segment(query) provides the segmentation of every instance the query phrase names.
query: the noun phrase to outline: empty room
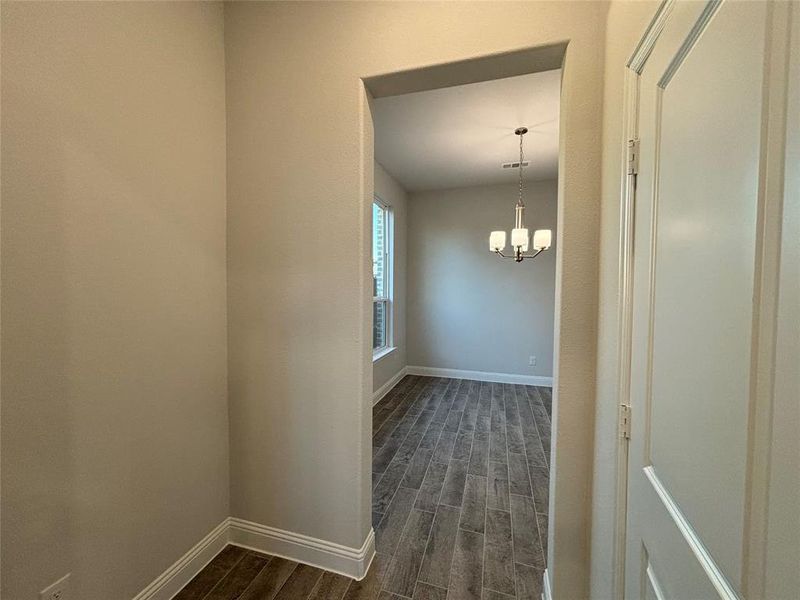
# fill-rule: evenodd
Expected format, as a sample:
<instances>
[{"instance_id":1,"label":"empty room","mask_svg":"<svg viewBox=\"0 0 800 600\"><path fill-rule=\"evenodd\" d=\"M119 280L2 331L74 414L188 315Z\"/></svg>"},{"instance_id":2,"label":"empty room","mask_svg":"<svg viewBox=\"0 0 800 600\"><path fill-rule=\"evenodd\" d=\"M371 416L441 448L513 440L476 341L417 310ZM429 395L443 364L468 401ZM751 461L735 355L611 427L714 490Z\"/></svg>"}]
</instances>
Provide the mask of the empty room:
<instances>
[{"instance_id":1,"label":"empty room","mask_svg":"<svg viewBox=\"0 0 800 600\"><path fill-rule=\"evenodd\" d=\"M1 0L0 5L0 599L19 600L796 600L800 586L800 118L800 4L796 0L254 1Z\"/></svg>"}]
</instances>

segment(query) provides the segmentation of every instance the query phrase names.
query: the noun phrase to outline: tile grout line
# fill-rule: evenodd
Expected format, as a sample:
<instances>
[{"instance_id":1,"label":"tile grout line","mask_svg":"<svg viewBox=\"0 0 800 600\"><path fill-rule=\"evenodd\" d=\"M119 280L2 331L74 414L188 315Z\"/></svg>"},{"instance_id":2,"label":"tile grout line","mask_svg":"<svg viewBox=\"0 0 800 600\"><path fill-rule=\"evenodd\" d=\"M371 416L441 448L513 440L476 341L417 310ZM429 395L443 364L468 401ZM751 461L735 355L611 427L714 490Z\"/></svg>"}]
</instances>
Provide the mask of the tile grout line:
<instances>
[{"instance_id":1,"label":"tile grout line","mask_svg":"<svg viewBox=\"0 0 800 600\"><path fill-rule=\"evenodd\" d=\"M541 527L539 525L538 515L542 514L547 516L548 529L544 531L545 538L547 537L549 528L549 513L539 513L534 503L534 509L535 511L540 534L540 543L542 548L544 564L546 569L547 563L547 556L545 550L545 545L542 539ZM548 439L550 439L552 447L552 387L551 389L550 412L546 411L548 407L544 406L545 412L545 417L549 431ZM545 455L545 459L547 464L548 478L548 489L549 487L551 472L551 461L550 448ZM542 444L544 452L544 444L541 440L541 434L540 437L540 443ZM549 503L549 490L548 492L548 505Z\"/></svg>"},{"instance_id":2,"label":"tile grout line","mask_svg":"<svg viewBox=\"0 0 800 600\"><path fill-rule=\"evenodd\" d=\"M425 390L431 382L425 382L421 379L415 383L410 390L406 391L403 395L397 406L378 430L379 431L374 432L371 439L375 437L391 419L395 412L403 407L403 401L413 394L417 387L420 387L418 394ZM406 406L406 410L399 417L400 421L393 427L387 438L391 436L399 425L403 418L411 407L413 403ZM373 443L373 454L375 447ZM374 407L373 408L373 419L374 417ZM385 443L380 446L381 448Z\"/></svg>"},{"instance_id":3,"label":"tile grout line","mask_svg":"<svg viewBox=\"0 0 800 600\"><path fill-rule=\"evenodd\" d=\"M378 485L388 471L389 467L394 460L396 456L397 452L402 445L410 434L413 427L413 422L412 425L398 446L398 448L392 456L392 458L387 465L387 467L381 475L381 477L378 482ZM408 465L406 469L403 473L403 477L400 481L396 490L392 495L392 497L386 507L386 510L382 514L381 523L386 514L386 512L394 499L395 496L400 487L402 487L402 479L404 478L408 468ZM425 384L418 392L417 398L418 400L420 394L427 388L429 384ZM414 421L414 424L421 417L421 412ZM373 460L374 458L374 447L373 449ZM400 424L398 422L398 427ZM410 466L410 460L409 463Z\"/></svg>"},{"instance_id":4,"label":"tile grout line","mask_svg":"<svg viewBox=\"0 0 800 600\"><path fill-rule=\"evenodd\" d=\"M547 562L547 558L544 554L544 545L542 542L542 533L539 524L539 518L535 515L539 514L537 508L533 485L533 481L530 475L531 464L528 464L528 473L531 485L531 491L534 510L534 517L536 518L537 532L539 536L540 549L541 549L543 556L543 561L546 568ZM538 421L531 405L530 395L526 387L526 396L531 414L534 420L534 425L537 431L539 438L539 442L542 447L542 451L544 451L543 444L541 441L541 432L539 426ZM546 455L545 458L547 463L548 477L548 487L550 480L550 467ZM549 525L549 515L548 517L548 527ZM526 454L526 462L527 460L527 452ZM546 531L544 535L548 535Z\"/></svg>"},{"instance_id":5,"label":"tile grout line","mask_svg":"<svg viewBox=\"0 0 800 600\"><path fill-rule=\"evenodd\" d=\"M403 401L414 392L420 384L422 384L421 388L417 392L417 396L424 391L428 384L423 383L420 381L414 385L412 389L403 396ZM394 432L401 423L404 416L406 416L406 413L410 406L408 406L398 422L392 429L388 436L387 435L387 440ZM373 482L373 486L377 486L380 482L383 477L388 469L388 464L386 469L384 469L377 481ZM372 456L373 462L372 466L374 467L374 459L376 447L373 442L372 447ZM402 404L397 406L394 412L401 408ZM379 432L377 432L372 436L371 440L374 440L374 436ZM380 446L377 448L382 448L386 442Z\"/></svg>"},{"instance_id":6,"label":"tile grout line","mask_svg":"<svg viewBox=\"0 0 800 600\"><path fill-rule=\"evenodd\" d=\"M422 479L422 483L421 483L416 495L414 503L412 506L412 511L416 506L416 502L422 489L422 485L426 478L430 469L431 464L445 464L433 460L433 453L430 461L429 461ZM435 450L441 438L441 436L444 432L444 429L442 429L437 437L436 442L433 446L433 451L435 455ZM438 500L441 496L441 490L438 498L437 496L437 507L438 505ZM433 513L435 514L436 510L435 507ZM449 462L446 466L449 468ZM428 426L430 427L433 423Z\"/></svg>"},{"instance_id":7,"label":"tile grout line","mask_svg":"<svg viewBox=\"0 0 800 600\"><path fill-rule=\"evenodd\" d=\"M538 516L539 512L537 509L535 495L533 499L534 507L534 518L536 519L537 529L539 536L540 548L542 552L543 563L546 568L547 562L547 558L544 551L545 546L542 539L543 537ZM531 407L531 411L537 431L539 435L539 441L544 454L544 445L542 441L541 431L538 420ZM550 482L550 461L548 455L545 454L546 467L548 471L548 487ZM530 405L530 396L526 391L526 395ZM533 482L531 479L532 493L533 496ZM548 531L544 531L544 536L547 536ZM529 467L529 477L530 475L530 465ZM549 515L548 517L548 527L549 525ZM546 408L544 413L547 414Z\"/></svg>"},{"instance_id":8,"label":"tile grout line","mask_svg":"<svg viewBox=\"0 0 800 600\"><path fill-rule=\"evenodd\" d=\"M549 469L550 465L550 461L546 454L544 454L544 445L542 441L542 427L539 422L539 419L537 419L532 406L531 407L531 411L533 415L536 428L539 439L539 443L542 449L545 459L545 466ZM540 392L536 388L535 390L536 394L539 398L542 408L545 412L545 415L547 415L547 411L543 400ZM530 394L526 394L528 395L529 403L531 402L530 398ZM548 422L548 426L552 425ZM530 386L535 388L537 386Z\"/></svg>"},{"instance_id":9,"label":"tile grout line","mask_svg":"<svg viewBox=\"0 0 800 600\"><path fill-rule=\"evenodd\" d=\"M485 504L484 517L484 528L482 553L481 576L481 590L480 595L483 596L484 583L485 579L484 575L486 562L486 539L488 531L488 516L489 480L488 465L491 452L491 391L488 384L484 387L483 383L480 388L489 390L490 396L490 412L489 416L490 420L489 435L489 446L487 452L487 471L486 496L487 500Z\"/></svg>"},{"instance_id":10,"label":"tile grout line","mask_svg":"<svg viewBox=\"0 0 800 600\"><path fill-rule=\"evenodd\" d=\"M438 513L438 504L437 509L434 515L433 519L431 523L431 527L428 533L428 537L426 539L425 546L423 552L423 556L422 561L420 564L420 571L425 559L425 555L432 535ZM417 587L420 581L419 578L419 571L418 569L415 579L414 584L414 588L412 591L412 599L415 594Z\"/></svg>"},{"instance_id":11,"label":"tile grout line","mask_svg":"<svg viewBox=\"0 0 800 600\"><path fill-rule=\"evenodd\" d=\"M528 459L527 442L524 435L523 438L523 446L525 450L524 457L525 455L526 472L527 478L530 485L531 497L531 503L533 508L536 530L536 534L539 540L539 550L543 555L543 547L541 541L541 531L539 525L539 520L536 511L536 502L534 494L534 490L533 481L530 474L531 465ZM519 413L519 406L520 398L515 389L515 397L517 404L517 409ZM536 427L536 420L531 407L529 405L529 410L531 411L531 415L534 420L534 427ZM525 400L528 400L528 394L526 389L525 392ZM515 564L514 569L515 573L515 581L517 569ZM515 560L516 562L517 558L515 554ZM543 556L543 562L546 563ZM520 564L525 564L520 561Z\"/></svg>"},{"instance_id":12,"label":"tile grout line","mask_svg":"<svg viewBox=\"0 0 800 600\"><path fill-rule=\"evenodd\" d=\"M387 570L384 575L384 579L380 583L379 592L383 591L387 592L391 594L394 593L384 588L384 584L388 575L391 570L391 566L394 564L396 551L390 556L389 565L387 566ZM412 513L414 509L414 505L413 504L403 525L400 535L398 539L398 545L400 540L401 540L404 533L407 527ZM444 396L449 388L450 384L449 382L445 387L441 395L439 402L443 400ZM392 501L394 500L394 497L402 485L398 485L398 487L393 496ZM417 490L417 495L415 496L415 500L414 504L416 504L416 500L419 494L419 490ZM435 521L436 511L434 511L434 517L432 523L431 530L433 526L433 521ZM435 422L431 421L428 425L428 429ZM442 431L437 439L437 443L441 436ZM392 505L391 504L391 500L387 507L388 512L388 506ZM407 468L403 475L404 479ZM415 590L416 588L416 579L415 581ZM439 405L437 403L437 411ZM421 437L420 442L421 444L422 439ZM430 461L428 467L430 467ZM426 469L426 475L428 470ZM400 483L402 484L402 478ZM422 485L420 484L420 490ZM427 541L426 546L427 548ZM423 479L424 482L424 476ZM385 513L384 516L385 519ZM426 431L427 433L427 428ZM424 433L423 436L424 438ZM438 502L437 505L438 507ZM430 536L430 531L429 534Z\"/></svg>"},{"instance_id":13,"label":"tile grout line","mask_svg":"<svg viewBox=\"0 0 800 600\"><path fill-rule=\"evenodd\" d=\"M517 553L516 542L514 538L514 522L511 499L512 493L510 483L510 472L509 475L509 508L512 543L512 551L513 563L512 567L514 583L514 588L515 592L514 597L517 598ZM510 391L513 397L519 421L519 405L516 390L514 385L510 385ZM526 476L531 487L531 496L533 492L530 478L529 465L527 457L527 452L523 452L526 470ZM524 436L522 436L523 450L526 450L526 446ZM508 434L508 422L506 422L506 429ZM519 427L521 435L521 423ZM536 534L538 535L538 523ZM532 497L530 502L533 502Z\"/></svg>"},{"instance_id":14,"label":"tile grout line","mask_svg":"<svg viewBox=\"0 0 800 600\"><path fill-rule=\"evenodd\" d=\"M396 388L394 388L376 405L372 407L373 419L372 425L375 425L376 410L379 412L385 408L389 408L393 402L397 404L391 409L388 416L383 421L376 431L374 431L373 436L379 432L392 417L397 410L401 405L403 399L414 391L419 384L419 381L414 381L408 389L405 388L394 393ZM381 404L386 404L386 406L382 408ZM399 396L401 400L396 400Z\"/></svg>"},{"instance_id":15,"label":"tile grout line","mask_svg":"<svg viewBox=\"0 0 800 600\"><path fill-rule=\"evenodd\" d=\"M391 464L396 456L397 451L399 451L400 445L401 447L410 433L413 426L413 422L409 430L403 438L398 446L398 448L392 456L392 460L389 461L386 468L381 475L377 482L375 482L375 486L377 486L383 478L388 471ZM417 395L415 402L419 398L419 394L425 391L429 386L433 385L430 381L422 386ZM395 496L398 488L399 490L400 484L398 487L387 505L386 509L388 510L388 508ZM372 457L374 462L375 449L373 446L372 453ZM421 417L421 412L414 421L414 424ZM411 408L409 406L403 416L406 416L407 410ZM402 423L398 423L395 429L401 424ZM403 474L403 479L405 476L406 470ZM374 496L374 487L372 493ZM385 512L384 510L383 516L385 516ZM414 416L413 414L408 416ZM400 482L402 484L402 478ZM393 431L394 433L394 428Z\"/></svg>"},{"instance_id":16,"label":"tile grout line","mask_svg":"<svg viewBox=\"0 0 800 600\"><path fill-rule=\"evenodd\" d=\"M201 596L200 600L205 600L218 585L224 580L243 559L247 554L248 552L245 550L242 555L231 566L202 597Z\"/></svg>"},{"instance_id":17,"label":"tile grout line","mask_svg":"<svg viewBox=\"0 0 800 600\"><path fill-rule=\"evenodd\" d=\"M428 533L428 538L425 542L425 548L422 552L422 559L424 562L433 531L433 527L436 523L436 515L439 515L439 506L447 506L450 508L457 508L454 506L450 506L446 504L440 504L437 499L436 507L431 524L431 529ZM447 572L447 579L448 587L450 584L450 575L453 570L453 555L450 558L450 568ZM419 574L418 570L414 583L414 590L411 595L417 594L417 587L420 583ZM453 454L451 451L450 459L447 463L447 471L445 471L445 479L447 479L447 473L450 469L450 465L453 461ZM445 418L445 423L447 423L447 419L452 411L455 403L455 398ZM442 488L439 493L439 499L441 499L444 488L444 480L442 480ZM459 380L458 390L456 388L456 395L463 384L463 380ZM461 523L461 508L458 509L458 522ZM464 495L462 490L461 499L461 505L464 506ZM440 439L444 431L444 426L439 436ZM456 524L456 535L458 535L458 524ZM454 540L453 554L455 555L455 542ZM464 478L464 484L466 487L466 475ZM426 580L421 582L430 585ZM420 564L420 570L422 570L422 564ZM430 463L427 464L430 468ZM464 416L462 412L462 418Z\"/></svg>"},{"instance_id":18,"label":"tile grout line","mask_svg":"<svg viewBox=\"0 0 800 600\"><path fill-rule=\"evenodd\" d=\"M463 509L464 500L463 495L465 491L467 474L465 471L465 479L464 488L462 491L462 498L461 507L459 507L459 515L456 527L456 536L454 540L454 545L452 554L450 560L450 566L448 570L448 587L445 588L447 592L446 597L449 593L450 582L453 572L452 568L455 555L455 547L458 537L458 532L460 529L460 525ZM420 581L418 572L414 588L414 595ZM439 586L436 586L427 582L421 582L441 589ZM438 511L438 506L450 506L437 503L437 513ZM426 551L427 549L427 545L430 541L430 535L426 545ZM450 463L454 460L451 453ZM459 386L459 390L464 381L465 380L461 380L462 382ZM431 527L431 533L432 535L433 526ZM449 471L450 464L447 465ZM463 418L463 410L462 412L462 420ZM473 440L474 438L474 430L473 432ZM457 507L449 507L453 509ZM440 497L441 499L441 492Z\"/></svg>"},{"instance_id":19,"label":"tile grout line","mask_svg":"<svg viewBox=\"0 0 800 600\"><path fill-rule=\"evenodd\" d=\"M325 575L329 571L323 570L320 576L313 587L308 594L304 600L312 597L318 589L322 583ZM338 598L330 598L327 600L342 600L347 590L350 586L349 582L347 587ZM236 600L240 600L238 596Z\"/></svg>"},{"instance_id":20,"label":"tile grout line","mask_svg":"<svg viewBox=\"0 0 800 600\"><path fill-rule=\"evenodd\" d=\"M392 497L386 506L386 510L382 514L380 519L378 525L373 527L379 527L379 526L387 516L388 511L392 504L399 490L402 486L402 477L400 483L392 495ZM431 383L430 381L423 385L419 391L417 397L414 401L415 401L419 398L419 394L423 392ZM410 510L409 514L406 519L401 530L400 537L401 538L410 517ZM390 565L394 556L394 552L389 556ZM407 468L403 475L404 479ZM381 581L381 588L384 581ZM373 450L373 459L374 457L374 448ZM413 504L411 509L413 511ZM387 567L387 573L388 571L388 565ZM382 474L381 480L383 478ZM404 438L403 442L406 439ZM394 455L392 458L394 459ZM384 474L385 475L386 470ZM398 541L399 544L399 538ZM410 429L409 432L410 434ZM399 446L398 449L399 451ZM391 465L391 460L390 463ZM388 471L388 466L387 469ZM416 500L416 495L415 498ZM377 555L377 550L376 553Z\"/></svg>"},{"instance_id":21,"label":"tile grout line","mask_svg":"<svg viewBox=\"0 0 800 600\"><path fill-rule=\"evenodd\" d=\"M408 525L412 511L415 510L416 498L417 500L420 490L417 491L417 495L416 493L414 503L411 507L401 530L400 535L398 539L398 545L401 538L402 540L402 536L405 530ZM387 575L389 574L390 568L394 561L394 557L395 551L390 555L389 560L389 565L387 565L387 570L384 575L384 579L380 582L379 593L383 591L387 591L389 593L393 593L386 590L383 586ZM429 462L425 475L427 475L428 470L430 466L430 462ZM428 424L428 429L434 423L432 422ZM435 520L435 509L433 513ZM446 394L447 387L445 387L445 392ZM439 438L437 436L437 444ZM420 489L421 489L422 484L420 484ZM405 478L405 472L403 476ZM424 481L424 475L423 477L423 483ZM398 489L402 486L398 486ZM438 404L437 407L438 410ZM441 431L440 434L441 437ZM402 485L402 479L401 482ZM427 429L426 432L427 434ZM424 438L424 433L423 436Z\"/></svg>"},{"instance_id":22,"label":"tile grout line","mask_svg":"<svg viewBox=\"0 0 800 600\"><path fill-rule=\"evenodd\" d=\"M542 541L542 533L539 520L536 499L533 482L531 475L531 465L525 452L528 475L531 487L531 499L533 507L533 516L535 521L537 534L539 541L539 550L542 556L542 565L546 568L547 562L547 558L544 551L544 545ZM543 444L541 440L541 434L536 416L530 403L530 395L526 385L525 388L525 397L522 401L527 401L531 415L534 420L534 426L536 429L540 446L542 446L542 451L544 451ZM538 570L541 568L534 565L528 565L520 560L520 564L525 564ZM548 473L548 486L550 481L549 468L549 464L547 465ZM527 443L523 436L523 442L527 451ZM545 461L548 462L545 454Z\"/></svg>"},{"instance_id":23,"label":"tile grout line","mask_svg":"<svg viewBox=\"0 0 800 600\"><path fill-rule=\"evenodd\" d=\"M268 566L272 564L275 559L275 556L270 556L269 560L265 564L254 576L247 585L237 597L237 598L241 598L253 584L258 577ZM293 568L292 573L295 572Z\"/></svg>"},{"instance_id":24,"label":"tile grout line","mask_svg":"<svg viewBox=\"0 0 800 600\"><path fill-rule=\"evenodd\" d=\"M516 544L514 540L514 522L511 501L511 471L508 444L508 417L506 409L506 385L510 388L510 384L503 384L503 392L502 396L503 406L503 414L505 418L506 448L506 460L508 473L509 511L509 520L511 541L512 553L512 574L512 583L514 590L513 598L517 598L516 581ZM526 458L526 468L527 466L527 456ZM511 391L513 394L513 387Z\"/></svg>"},{"instance_id":25,"label":"tile grout line","mask_svg":"<svg viewBox=\"0 0 800 600\"><path fill-rule=\"evenodd\" d=\"M450 561L450 566L448 570L448 588L442 588L428 582L421 582L428 585L449 591L449 582L452 575L452 567L455 556L455 544L457 543L458 531L462 530L460 525L463 512L464 498L464 494L466 490L466 479L469 475L465 470L465 479L464 488L462 491L462 498L461 507L456 507L437 502L437 511L439 506L445 506L451 508L458 508L459 512L458 521L456 525L456 537L454 540L453 552ZM462 409L462 416L459 422L459 432L461 422L463 421L465 409ZM416 593L416 589L421 580L417 577L414 593ZM461 380L459 387L459 391L466 381L471 380ZM451 458L448 464L448 471L451 463L453 460L451 452ZM470 382L470 391L475 383ZM470 454L471 456L472 443L470 445ZM472 438L474 441L474 428L472 432L473 436ZM467 471L468 467L469 459L467 459ZM441 491L440 496L441 499ZM427 542L426 547L427 550Z\"/></svg>"},{"instance_id":26,"label":"tile grout line","mask_svg":"<svg viewBox=\"0 0 800 600\"><path fill-rule=\"evenodd\" d=\"M434 385L431 381L427 381L421 377L410 389L403 393L401 397L397 400L397 405L385 422L387 422L393 418L397 412L398 423L392 429L388 436L390 436L400 424L405 417L408 416L408 412L413 406L419 398L421 394L425 394L426 390ZM414 395L414 400L410 402L407 401Z\"/></svg>"}]
</instances>

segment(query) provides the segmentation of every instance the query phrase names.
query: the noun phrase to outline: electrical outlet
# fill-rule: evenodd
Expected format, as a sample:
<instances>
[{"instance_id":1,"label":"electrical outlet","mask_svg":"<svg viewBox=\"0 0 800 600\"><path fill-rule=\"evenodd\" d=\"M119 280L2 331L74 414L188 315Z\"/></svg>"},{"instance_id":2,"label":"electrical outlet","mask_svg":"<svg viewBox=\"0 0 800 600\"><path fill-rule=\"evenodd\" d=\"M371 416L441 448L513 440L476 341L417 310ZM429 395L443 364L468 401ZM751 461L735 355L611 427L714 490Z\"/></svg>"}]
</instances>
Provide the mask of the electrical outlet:
<instances>
[{"instance_id":1,"label":"electrical outlet","mask_svg":"<svg viewBox=\"0 0 800 600\"><path fill-rule=\"evenodd\" d=\"M69 573L40 592L40 600L69 600L69 580L70 574Z\"/></svg>"},{"instance_id":2,"label":"electrical outlet","mask_svg":"<svg viewBox=\"0 0 800 600\"><path fill-rule=\"evenodd\" d=\"M529 359L529 366L536 366L536 356L530 356Z\"/></svg>"}]
</instances>

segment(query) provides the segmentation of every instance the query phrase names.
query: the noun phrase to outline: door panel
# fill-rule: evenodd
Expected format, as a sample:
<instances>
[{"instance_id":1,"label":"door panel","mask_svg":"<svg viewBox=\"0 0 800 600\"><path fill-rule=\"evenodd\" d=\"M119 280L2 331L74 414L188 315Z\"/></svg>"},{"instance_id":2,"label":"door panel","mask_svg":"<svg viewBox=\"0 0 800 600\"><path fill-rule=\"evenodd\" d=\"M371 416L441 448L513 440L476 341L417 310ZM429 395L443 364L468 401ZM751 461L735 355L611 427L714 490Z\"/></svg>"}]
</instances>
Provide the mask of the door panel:
<instances>
[{"instance_id":1,"label":"door panel","mask_svg":"<svg viewBox=\"0 0 800 600\"><path fill-rule=\"evenodd\" d=\"M753 303L764 43L766 3L750 2L741 5L723 4L668 82L656 88L661 123L658 144L658 171L654 200L656 205L654 306L652 316L651 463L724 572L738 575L742 557Z\"/></svg>"},{"instance_id":2,"label":"door panel","mask_svg":"<svg viewBox=\"0 0 800 600\"><path fill-rule=\"evenodd\" d=\"M625 593L628 598L739 598L742 594L748 488L754 344L754 306L762 165L763 86L769 13L766 2L671 2L665 25L645 61L637 82L640 159L635 198L631 386L632 427L629 458Z\"/></svg>"}]
</instances>

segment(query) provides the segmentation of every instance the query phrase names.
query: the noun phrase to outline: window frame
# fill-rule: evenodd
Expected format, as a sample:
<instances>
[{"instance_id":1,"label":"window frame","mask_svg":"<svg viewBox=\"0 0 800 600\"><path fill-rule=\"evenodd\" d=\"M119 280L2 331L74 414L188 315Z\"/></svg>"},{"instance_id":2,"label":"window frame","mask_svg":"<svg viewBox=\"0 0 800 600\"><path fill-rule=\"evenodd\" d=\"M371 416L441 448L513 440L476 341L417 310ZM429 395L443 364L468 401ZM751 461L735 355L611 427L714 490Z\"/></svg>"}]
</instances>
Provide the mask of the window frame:
<instances>
[{"instance_id":1,"label":"window frame","mask_svg":"<svg viewBox=\"0 0 800 600\"><path fill-rule=\"evenodd\" d=\"M372 314L375 314L375 304L379 302L384 305L385 325L384 345L373 349L373 363L395 351L393 336L394 324L393 298L394 286L394 214L392 206L381 199L378 195L374 193L373 200L373 205L377 205L384 213L384 221L383 225L384 233L383 270L383 282L384 296L373 296ZM372 231L372 247L374 248L375 231ZM374 269L374 256L372 256L373 267ZM372 324L374 330L374 320Z\"/></svg>"}]
</instances>

